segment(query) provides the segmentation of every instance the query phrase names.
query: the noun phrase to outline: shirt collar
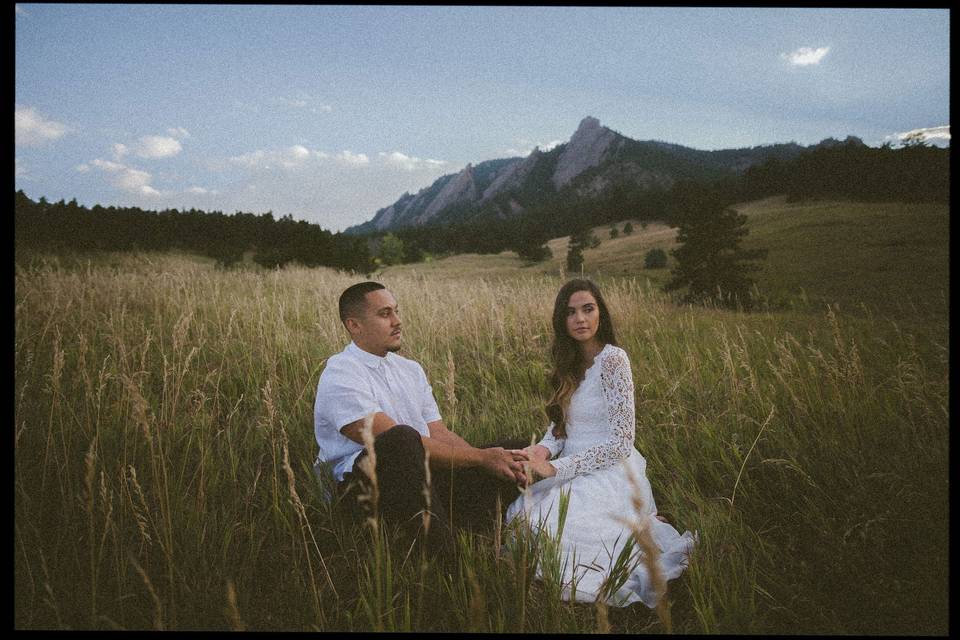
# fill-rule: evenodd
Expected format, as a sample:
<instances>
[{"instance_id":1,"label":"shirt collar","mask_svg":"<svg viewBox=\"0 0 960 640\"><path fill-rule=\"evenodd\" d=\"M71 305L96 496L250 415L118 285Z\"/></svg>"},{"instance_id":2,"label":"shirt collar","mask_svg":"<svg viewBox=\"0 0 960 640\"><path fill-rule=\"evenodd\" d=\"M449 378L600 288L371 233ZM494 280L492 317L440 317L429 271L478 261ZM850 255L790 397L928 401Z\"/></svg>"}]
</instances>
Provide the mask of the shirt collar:
<instances>
[{"instance_id":1,"label":"shirt collar","mask_svg":"<svg viewBox=\"0 0 960 640\"><path fill-rule=\"evenodd\" d=\"M366 351L357 346L352 340L347 347L347 349L353 356L372 369L377 369L384 365L387 356L381 357Z\"/></svg>"}]
</instances>

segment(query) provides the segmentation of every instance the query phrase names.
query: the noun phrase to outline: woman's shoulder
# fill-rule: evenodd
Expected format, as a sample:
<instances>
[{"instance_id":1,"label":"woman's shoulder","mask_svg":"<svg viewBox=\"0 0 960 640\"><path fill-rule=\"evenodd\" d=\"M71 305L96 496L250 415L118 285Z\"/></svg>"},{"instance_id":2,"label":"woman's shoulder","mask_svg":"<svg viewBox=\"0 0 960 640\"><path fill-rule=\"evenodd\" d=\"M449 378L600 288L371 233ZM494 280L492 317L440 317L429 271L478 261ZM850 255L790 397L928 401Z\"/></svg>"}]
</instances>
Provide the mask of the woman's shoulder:
<instances>
[{"instance_id":1,"label":"woman's shoulder","mask_svg":"<svg viewBox=\"0 0 960 640\"><path fill-rule=\"evenodd\" d=\"M603 361L612 364L620 363L629 364L629 356L623 348L613 344L607 344L601 352L600 356Z\"/></svg>"},{"instance_id":2,"label":"woman's shoulder","mask_svg":"<svg viewBox=\"0 0 960 640\"><path fill-rule=\"evenodd\" d=\"M625 350L613 344L608 344L604 348L598 358L600 364L599 369L604 377L615 374L620 371L629 373L631 368L629 357Z\"/></svg>"}]
</instances>

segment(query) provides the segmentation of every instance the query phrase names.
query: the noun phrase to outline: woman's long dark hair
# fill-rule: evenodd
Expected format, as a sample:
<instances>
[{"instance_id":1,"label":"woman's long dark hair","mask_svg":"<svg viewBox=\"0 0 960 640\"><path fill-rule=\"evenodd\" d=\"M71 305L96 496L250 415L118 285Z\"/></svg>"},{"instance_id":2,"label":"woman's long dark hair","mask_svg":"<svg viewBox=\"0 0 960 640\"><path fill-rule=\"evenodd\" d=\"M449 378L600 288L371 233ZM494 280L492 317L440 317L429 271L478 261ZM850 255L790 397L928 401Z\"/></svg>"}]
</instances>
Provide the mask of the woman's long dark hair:
<instances>
[{"instance_id":1,"label":"woman's long dark hair","mask_svg":"<svg viewBox=\"0 0 960 640\"><path fill-rule=\"evenodd\" d=\"M598 330L596 336L601 343L617 345L611 317L599 288L591 280L575 279L566 283L559 291L555 301L552 318L554 338L551 350L553 369L550 379L553 394L545 408L547 416L554 424L553 433L555 437L566 437L566 414L571 397L578 387L587 367L578 342L567 333L566 324L568 306L571 296L578 291L588 291L596 301L600 315Z\"/></svg>"}]
</instances>

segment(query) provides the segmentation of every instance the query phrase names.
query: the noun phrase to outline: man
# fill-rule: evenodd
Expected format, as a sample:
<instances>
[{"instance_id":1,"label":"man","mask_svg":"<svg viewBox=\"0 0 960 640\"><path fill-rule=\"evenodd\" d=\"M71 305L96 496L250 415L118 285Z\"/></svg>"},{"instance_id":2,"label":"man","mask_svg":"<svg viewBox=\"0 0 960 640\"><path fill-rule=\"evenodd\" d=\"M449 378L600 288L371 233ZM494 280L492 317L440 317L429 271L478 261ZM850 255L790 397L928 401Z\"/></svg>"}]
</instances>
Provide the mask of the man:
<instances>
[{"instance_id":1,"label":"man","mask_svg":"<svg viewBox=\"0 0 960 640\"><path fill-rule=\"evenodd\" d=\"M397 302L391 292L377 282L362 282L345 289L339 300L339 317L353 341L340 353L330 357L318 383L314 415L316 439L320 449L318 461L327 465L337 483L337 494L344 508L355 514L365 509L358 499L369 491L369 479L360 466L367 453L363 443L364 424L371 421L379 496L378 507L383 517L413 530L420 525L426 502L424 491L426 481L425 454L429 454L431 496L429 508L440 528L448 535L447 526L484 527L503 515L495 510L498 495L503 508L518 495L517 485L526 483L522 462L528 459L520 439L502 445L476 448L446 428L423 369L417 362L397 355L401 345L402 326Z\"/></svg>"}]
</instances>

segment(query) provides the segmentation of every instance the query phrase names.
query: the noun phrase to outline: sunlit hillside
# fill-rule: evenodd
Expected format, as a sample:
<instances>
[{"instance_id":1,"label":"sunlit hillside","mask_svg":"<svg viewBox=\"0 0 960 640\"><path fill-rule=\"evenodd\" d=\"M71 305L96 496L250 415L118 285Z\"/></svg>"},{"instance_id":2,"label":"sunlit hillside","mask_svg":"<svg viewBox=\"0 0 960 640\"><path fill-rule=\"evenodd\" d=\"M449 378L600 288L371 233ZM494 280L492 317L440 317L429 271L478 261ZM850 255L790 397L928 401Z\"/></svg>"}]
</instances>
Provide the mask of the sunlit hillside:
<instances>
[{"instance_id":1,"label":"sunlit hillside","mask_svg":"<svg viewBox=\"0 0 960 640\"><path fill-rule=\"evenodd\" d=\"M766 248L769 253L756 277L759 291L776 304L823 310L826 304L838 304L850 310L861 310L861 302L874 312L912 304L931 314L944 315L947 311L949 283L949 205L926 204L836 202L828 201L789 203L781 196L737 205L737 209L747 216L748 234L744 241L744 248ZM607 276L635 276L658 288L670 279L671 257L667 269L644 269L644 258L649 249L660 248L668 252L676 246L676 230L661 223L642 224L632 219L634 232L627 236L622 233L626 220L617 223L618 238L610 238L610 224L593 228L601 246L584 251L584 274L600 278ZM385 278L413 272L433 278L457 278L467 275L506 280L533 274L556 275L564 268L569 237L558 237L547 242L554 256L543 263L528 264L511 251L495 255L458 255L422 263L389 267L382 273Z\"/></svg>"}]
</instances>

